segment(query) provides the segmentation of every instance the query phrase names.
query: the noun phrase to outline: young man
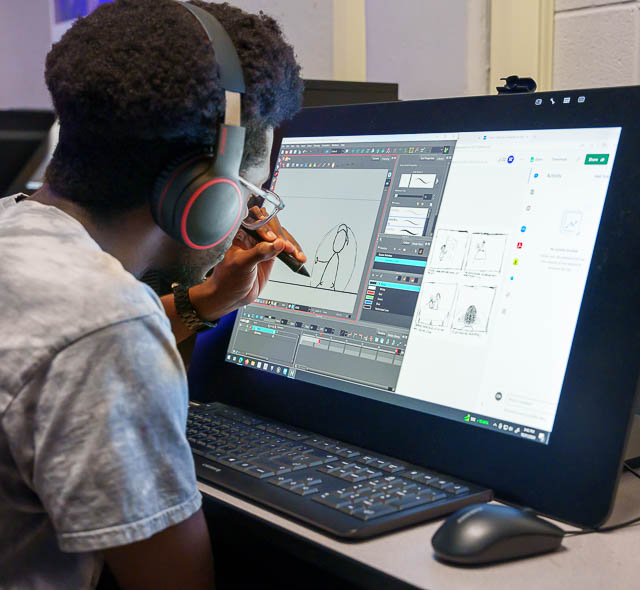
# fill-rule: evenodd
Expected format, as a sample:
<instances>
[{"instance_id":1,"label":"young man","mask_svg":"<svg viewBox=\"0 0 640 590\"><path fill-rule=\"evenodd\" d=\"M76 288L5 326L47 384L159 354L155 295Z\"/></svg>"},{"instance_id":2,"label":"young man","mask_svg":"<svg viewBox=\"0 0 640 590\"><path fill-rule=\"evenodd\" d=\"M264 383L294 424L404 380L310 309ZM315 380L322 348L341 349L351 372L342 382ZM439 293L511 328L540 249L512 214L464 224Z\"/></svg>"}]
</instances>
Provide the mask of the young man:
<instances>
[{"instance_id":1,"label":"young man","mask_svg":"<svg viewBox=\"0 0 640 590\"><path fill-rule=\"evenodd\" d=\"M106 560L124 590L154 588L212 588L213 568L208 531L202 515L191 454L185 436L188 387L175 342L193 334L177 315L172 295L161 300L137 278L151 268L186 286L196 315L210 322L255 298L266 281L277 254L284 250L306 260L296 243L277 223L259 230L264 241L257 244L235 225L232 240L206 250L192 250L169 237L154 222L148 202L157 176L170 161L214 144L224 105L214 53L202 27L188 11L172 0L114 0L75 24L47 56L46 78L61 125L60 141L47 172L45 186L29 199L11 197L0 200L0 571L0 589L63 588L67 590L93 588ZM238 50L247 87L241 108L247 133L241 175L259 187L265 179L273 127L299 109L302 84L292 50L271 18L247 14L233 7L192 0L220 20ZM207 281L201 279L215 266Z\"/></svg>"}]
</instances>

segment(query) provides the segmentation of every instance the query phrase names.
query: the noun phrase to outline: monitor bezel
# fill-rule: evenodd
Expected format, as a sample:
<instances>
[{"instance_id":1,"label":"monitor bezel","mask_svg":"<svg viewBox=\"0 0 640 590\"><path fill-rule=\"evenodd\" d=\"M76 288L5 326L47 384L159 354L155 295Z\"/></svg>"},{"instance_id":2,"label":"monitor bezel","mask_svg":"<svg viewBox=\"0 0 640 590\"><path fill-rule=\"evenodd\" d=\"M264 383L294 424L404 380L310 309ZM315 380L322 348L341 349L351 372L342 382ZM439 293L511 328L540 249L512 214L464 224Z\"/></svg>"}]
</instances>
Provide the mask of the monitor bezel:
<instances>
[{"instance_id":1,"label":"monitor bezel","mask_svg":"<svg viewBox=\"0 0 640 590\"><path fill-rule=\"evenodd\" d=\"M463 478L492 488L498 498L580 526L596 527L608 518L615 494L638 393L640 334L640 314L634 313L640 297L640 273L634 272L633 261L640 250L640 209L635 202L640 173L634 155L640 153L639 86L524 94L306 108L283 128L282 137L303 137L366 134L485 131L603 127L622 127L621 134L549 445L545 445L374 400L238 366L224 361L234 316L226 317L215 330L199 335L188 373L192 398L204 401L223 401L334 438ZM577 103L577 96L585 96L585 102ZM568 105L561 100L567 96L572 100Z\"/></svg>"}]
</instances>

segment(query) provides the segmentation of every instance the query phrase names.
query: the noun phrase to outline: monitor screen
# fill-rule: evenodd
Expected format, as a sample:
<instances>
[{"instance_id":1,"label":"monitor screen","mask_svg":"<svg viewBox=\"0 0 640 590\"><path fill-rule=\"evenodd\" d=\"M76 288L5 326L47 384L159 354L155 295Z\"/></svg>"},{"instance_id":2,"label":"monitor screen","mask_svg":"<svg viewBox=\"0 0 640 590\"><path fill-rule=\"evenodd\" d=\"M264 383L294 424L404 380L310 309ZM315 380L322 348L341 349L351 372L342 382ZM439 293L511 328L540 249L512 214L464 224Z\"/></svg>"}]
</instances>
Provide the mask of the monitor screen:
<instances>
[{"instance_id":1,"label":"monitor screen","mask_svg":"<svg viewBox=\"0 0 640 590\"><path fill-rule=\"evenodd\" d=\"M283 138L271 186L286 202L279 219L294 234L308 255L307 278L277 262L261 297L238 312L225 359L231 363L370 398L545 444L549 443L621 129L617 127Z\"/></svg>"},{"instance_id":2,"label":"monitor screen","mask_svg":"<svg viewBox=\"0 0 640 590\"><path fill-rule=\"evenodd\" d=\"M0 198L22 190L32 174L46 154L47 148L45 143L55 118L53 112L36 110L6 110L0 112L0 175Z\"/></svg>"}]
</instances>

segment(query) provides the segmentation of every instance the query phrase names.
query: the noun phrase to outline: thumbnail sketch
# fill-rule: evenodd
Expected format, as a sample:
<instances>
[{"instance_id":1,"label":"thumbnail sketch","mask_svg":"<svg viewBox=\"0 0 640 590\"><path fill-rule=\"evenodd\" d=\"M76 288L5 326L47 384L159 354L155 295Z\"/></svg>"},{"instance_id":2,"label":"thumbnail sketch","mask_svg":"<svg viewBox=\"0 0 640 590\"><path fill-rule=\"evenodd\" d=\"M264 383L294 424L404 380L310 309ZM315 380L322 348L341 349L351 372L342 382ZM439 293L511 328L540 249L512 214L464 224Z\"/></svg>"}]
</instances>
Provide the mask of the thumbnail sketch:
<instances>
[{"instance_id":1,"label":"thumbnail sketch","mask_svg":"<svg viewBox=\"0 0 640 590\"><path fill-rule=\"evenodd\" d=\"M409 236L423 236L428 216L431 209L427 207L423 208L417 207L391 207L384 233L389 234Z\"/></svg>"},{"instance_id":2,"label":"thumbnail sketch","mask_svg":"<svg viewBox=\"0 0 640 590\"><path fill-rule=\"evenodd\" d=\"M560 229L562 234L569 235L580 235L583 215L583 212L578 210L573 211L565 210L562 214L561 224Z\"/></svg>"},{"instance_id":3,"label":"thumbnail sketch","mask_svg":"<svg viewBox=\"0 0 640 590\"><path fill-rule=\"evenodd\" d=\"M453 316L452 330L460 332L487 332L489 320L496 290L494 287L488 287L472 285L463 285L460 289Z\"/></svg>"},{"instance_id":4,"label":"thumbnail sketch","mask_svg":"<svg viewBox=\"0 0 640 590\"><path fill-rule=\"evenodd\" d=\"M421 287L420 304L416 321L416 325L420 327L437 326L442 327L447 326L450 322L457 289L457 284L452 284L429 282L424 282Z\"/></svg>"},{"instance_id":5,"label":"thumbnail sketch","mask_svg":"<svg viewBox=\"0 0 640 590\"><path fill-rule=\"evenodd\" d=\"M469 238L469 232L463 231L441 229L436 231L436 235L429 258L429 268L441 270L461 270L466 255Z\"/></svg>"},{"instance_id":6,"label":"thumbnail sketch","mask_svg":"<svg viewBox=\"0 0 640 590\"><path fill-rule=\"evenodd\" d=\"M506 234L472 233L470 240L470 244L465 266L465 272L474 272L499 273L502 267L503 260L506 243Z\"/></svg>"},{"instance_id":7,"label":"thumbnail sketch","mask_svg":"<svg viewBox=\"0 0 640 590\"><path fill-rule=\"evenodd\" d=\"M351 285L355 269L358 252L358 244L357 239L353 231L348 225L341 223L330 229L324 236L316 249L311 272L310 285L315 288L321 288L336 291L355 291L359 285Z\"/></svg>"}]
</instances>

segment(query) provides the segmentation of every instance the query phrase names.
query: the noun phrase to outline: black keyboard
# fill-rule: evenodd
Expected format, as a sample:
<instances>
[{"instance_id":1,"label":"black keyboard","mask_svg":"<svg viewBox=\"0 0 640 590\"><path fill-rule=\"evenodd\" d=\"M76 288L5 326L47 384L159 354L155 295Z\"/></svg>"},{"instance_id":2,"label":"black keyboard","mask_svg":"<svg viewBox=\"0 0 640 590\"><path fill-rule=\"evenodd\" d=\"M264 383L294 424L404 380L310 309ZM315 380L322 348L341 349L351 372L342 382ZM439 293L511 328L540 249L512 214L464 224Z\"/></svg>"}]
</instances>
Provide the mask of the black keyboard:
<instances>
[{"instance_id":1,"label":"black keyboard","mask_svg":"<svg viewBox=\"0 0 640 590\"><path fill-rule=\"evenodd\" d=\"M491 490L390 457L293 427L220 403L190 405L187 423L187 437L193 451L197 475L207 483L232 491L339 537L366 538L450 513L469 504L492 500Z\"/></svg>"}]
</instances>

